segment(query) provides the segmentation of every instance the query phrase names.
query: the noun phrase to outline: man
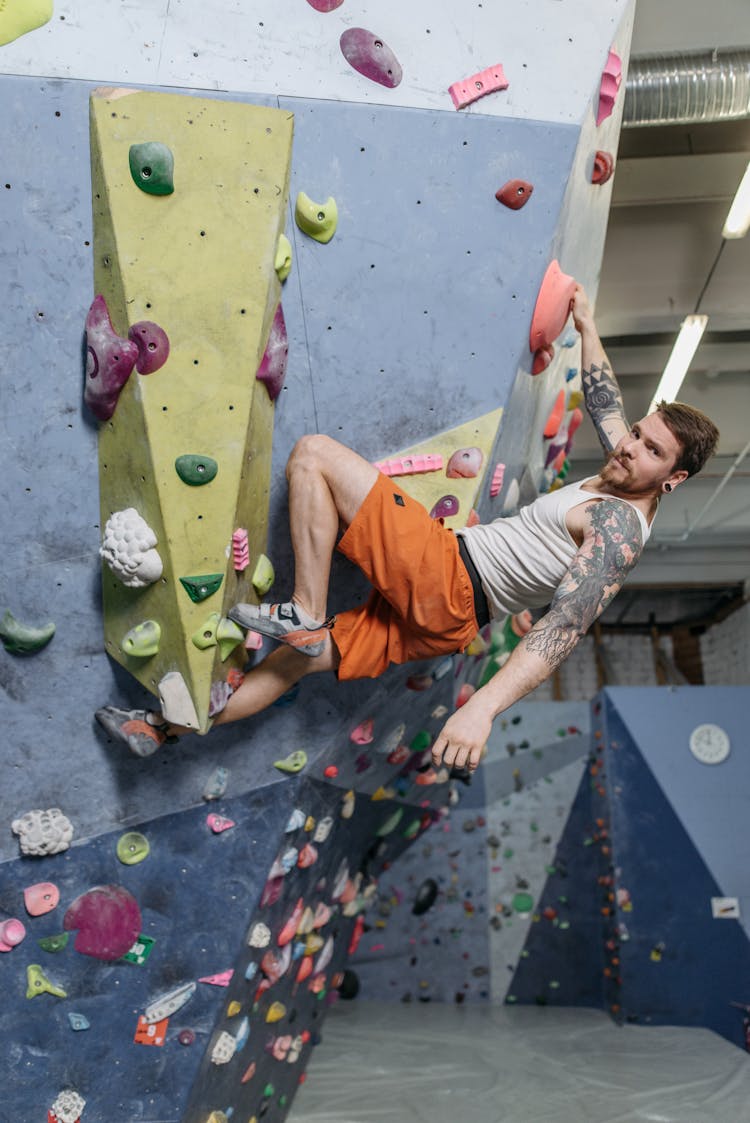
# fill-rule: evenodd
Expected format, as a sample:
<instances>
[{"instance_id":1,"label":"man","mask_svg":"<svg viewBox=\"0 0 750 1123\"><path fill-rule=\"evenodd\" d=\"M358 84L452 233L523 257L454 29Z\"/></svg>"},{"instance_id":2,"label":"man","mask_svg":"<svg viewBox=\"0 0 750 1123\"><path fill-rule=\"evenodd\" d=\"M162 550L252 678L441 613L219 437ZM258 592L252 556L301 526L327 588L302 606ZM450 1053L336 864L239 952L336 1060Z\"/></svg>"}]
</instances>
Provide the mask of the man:
<instances>
[{"instance_id":1,"label":"man","mask_svg":"<svg viewBox=\"0 0 750 1123\"><path fill-rule=\"evenodd\" d=\"M302 437L293 450L287 466L295 583L290 602L268 605L236 605L228 615L241 625L276 639L281 645L249 673L214 721L219 725L261 712L308 673L331 670L341 679L379 676L389 664L455 653L466 647L486 620L549 604L548 610L522 638L503 667L448 719L432 747L433 763L475 770L495 717L550 676L614 597L641 554L660 500L701 468L715 448L719 431L702 412L678 403L666 404L631 428L626 421L620 392L597 332L586 293L578 285L572 304L573 319L581 336L584 398L608 459L597 476L543 496L514 516L452 533L358 454L323 435ZM366 604L328 619L326 609L331 558L341 527L338 549L361 568L375 589ZM140 755L147 755L178 729L165 727L161 715L104 708L96 713L101 724Z\"/></svg>"}]
</instances>

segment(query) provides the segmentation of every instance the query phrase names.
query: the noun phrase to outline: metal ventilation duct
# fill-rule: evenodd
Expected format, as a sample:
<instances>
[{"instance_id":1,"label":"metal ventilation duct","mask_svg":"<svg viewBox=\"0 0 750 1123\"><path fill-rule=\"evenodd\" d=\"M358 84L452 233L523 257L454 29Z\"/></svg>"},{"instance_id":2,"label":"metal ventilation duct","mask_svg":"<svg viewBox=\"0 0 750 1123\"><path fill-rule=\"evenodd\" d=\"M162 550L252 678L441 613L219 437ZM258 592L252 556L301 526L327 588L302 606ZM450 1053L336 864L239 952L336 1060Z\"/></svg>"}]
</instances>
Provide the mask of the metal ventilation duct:
<instances>
[{"instance_id":1,"label":"metal ventilation duct","mask_svg":"<svg viewBox=\"0 0 750 1123\"><path fill-rule=\"evenodd\" d=\"M635 57L630 60L624 108L623 127L721 121L750 117L750 48L707 50Z\"/></svg>"}]
</instances>

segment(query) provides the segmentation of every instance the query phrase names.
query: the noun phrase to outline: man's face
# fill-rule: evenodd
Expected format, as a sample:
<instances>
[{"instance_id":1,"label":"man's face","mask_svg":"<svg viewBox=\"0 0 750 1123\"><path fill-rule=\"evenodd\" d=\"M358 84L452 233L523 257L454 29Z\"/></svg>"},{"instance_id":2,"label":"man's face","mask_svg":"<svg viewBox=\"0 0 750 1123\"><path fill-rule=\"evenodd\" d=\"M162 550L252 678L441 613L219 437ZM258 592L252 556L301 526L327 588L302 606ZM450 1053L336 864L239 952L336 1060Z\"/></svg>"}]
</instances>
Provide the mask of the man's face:
<instances>
[{"instance_id":1,"label":"man's face","mask_svg":"<svg viewBox=\"0 0 750 1123\"><path fill-rule=\"evenodd\" d=\"M653 413L634 424L630 432L619 441L600 474L605 482L623 492L634 494L644 494L661 491L663 483L669 480L675 484L685 478L686 472L675 472L675 465L682 452L681 444L658 414Z\"/></svg>"}]
</instances>

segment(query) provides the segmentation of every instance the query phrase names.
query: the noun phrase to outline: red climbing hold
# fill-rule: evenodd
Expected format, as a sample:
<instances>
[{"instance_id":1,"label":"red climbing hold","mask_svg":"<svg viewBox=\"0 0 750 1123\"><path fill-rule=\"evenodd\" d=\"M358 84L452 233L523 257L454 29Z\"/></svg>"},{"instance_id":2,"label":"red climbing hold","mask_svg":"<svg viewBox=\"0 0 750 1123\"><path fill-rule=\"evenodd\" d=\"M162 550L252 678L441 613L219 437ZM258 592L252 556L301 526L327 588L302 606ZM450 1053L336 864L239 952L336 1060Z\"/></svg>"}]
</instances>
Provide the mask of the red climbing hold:
<instances>
[{"instance_id":1,"label":"red climbing hold","mask_svg":"<svg viewBox=\"0 0 750 1123\"><path fill-rule=\"evenodd\" d=\"M76 898L68 908L63 919L63 927L66 931L78 930L74 945L76 951L106 961L119 959L131 949L141 931L141 915L137 902L127 890L117 885L108 885L93 888Z\"/></svg>"},{"instance_id":2,"label":"red climbing hold","mask_svg":"<svg viewBox=\"0 0 750 1123\"><path fill-rule=\"evenodd\" d=\"M553 260L548 267L540 287L532 319L530 334L530 351L536 352L541 348L548 348L560 334L567 320L576 286L575 278L562 272L557 260Z\"/></svg>"},{"instance_id":3,"label":"red climbing hold","mask_svg":"<svg viewBox=\"0 0 750 1123\"><path fill-rule=\"evenodd\" d=\"M520 179L513 179L504 184L495 194L496 199L510 209L517 210L523 207L528 201L533 191L533 185Z\"/></svg>"},{"instance_id":4,"label":"red climbing hold","mask_svg":"<svg viewBox=\"0 0 750 1123\"><path fill-rule=\"evenodd\" d=\"M556 435L559 430L565 410L565 394L564 390L560 390L548 418L543 431L544 439L550 439Z\"/></svg>"},{"instance_id":5,"label":"red climbing hold","mask_svg":"<svg viewBox=\"0 0 750 1123\"><path fill-rule=\"evenodd\" d=\"M594 160L591 183L600 185L605 184L612 176L614 169L614 160L611 153L601 150L597 150Z\"/></svg>"},{"instance_id":6,"label":"red climbing hold","mask_svg":"<svg viewBox=\"0 0 750 1123\"><path fill-rule=\"evenodd\" d=\"M323 13L327 13L332 11L341 6L344 0L306 0L316 11Z\"/></svg>"},{"instance_id":7,"label":"red climbing hold","mask_svg":"<svg viewBox=\"0 0 750 1123\"><path fill-rule=\"evenodd\" d=\"M338 767L335 765L328 765L324 770L324 777L332 779L338 777Z\"/></svg>"},{"instance_id":8,"label":"red climbing hold","mask_svg":"<svg viewBox=\"0 0 750 1123\"><path fill-rule=\"evenodd\" d=\"M554 349L551 345L547 347L543 347L536 351L532 364L532 375L538 375L549 366L554 356Z\"/></svg>"}]
</instances>

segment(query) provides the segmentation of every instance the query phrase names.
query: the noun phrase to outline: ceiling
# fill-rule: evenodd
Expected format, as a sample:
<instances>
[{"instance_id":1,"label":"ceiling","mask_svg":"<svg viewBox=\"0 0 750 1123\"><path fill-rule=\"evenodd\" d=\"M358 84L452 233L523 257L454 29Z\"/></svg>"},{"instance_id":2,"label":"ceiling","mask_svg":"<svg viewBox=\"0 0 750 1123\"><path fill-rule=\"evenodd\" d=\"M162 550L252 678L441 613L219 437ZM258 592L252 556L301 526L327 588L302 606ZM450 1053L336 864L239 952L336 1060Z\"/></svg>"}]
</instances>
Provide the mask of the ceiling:
<instances>
[{"instance_id":1,"label":"ceiling","mask_svg":"<svg viewBox=\"0 0 750 1123\"><path fill-rule=\"evenodd\" d=\"M750 238L724 242L720 234L729 206L750 157L750 118L727 122L623 128L596 309L598 326L621 386L628 419L635 420L645 414L683 318L696 310L709 316L707 331L678 397L710 414L722 432L718 452L701 474L665 500L643 559L629 580L627 589L602 618L609 623L627 624L654 618L661 624L711 618L750 585L750 453L718 493L714 493L750 440ZM632 57L659 52L750 46L750 11L747 0L715 0L710 6L694 0L637 0ZM576 438L572 470L574 478L595 472L602 459L593 427L587 417Z\"/></svg>"}]
</instances>

